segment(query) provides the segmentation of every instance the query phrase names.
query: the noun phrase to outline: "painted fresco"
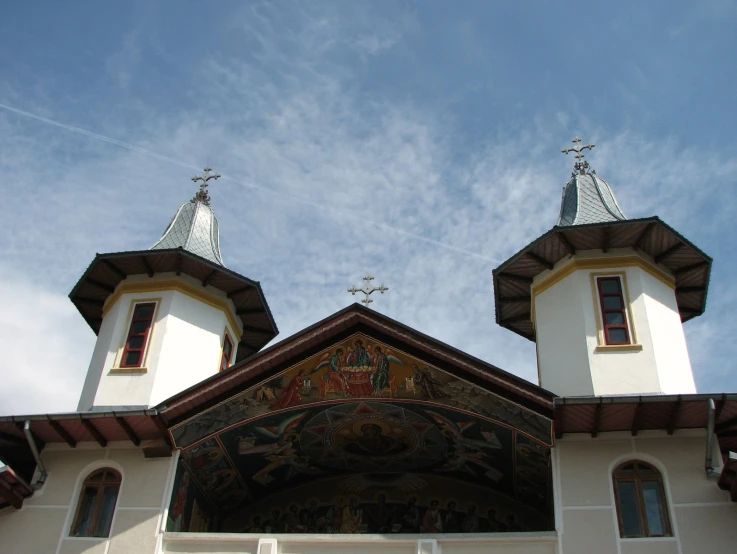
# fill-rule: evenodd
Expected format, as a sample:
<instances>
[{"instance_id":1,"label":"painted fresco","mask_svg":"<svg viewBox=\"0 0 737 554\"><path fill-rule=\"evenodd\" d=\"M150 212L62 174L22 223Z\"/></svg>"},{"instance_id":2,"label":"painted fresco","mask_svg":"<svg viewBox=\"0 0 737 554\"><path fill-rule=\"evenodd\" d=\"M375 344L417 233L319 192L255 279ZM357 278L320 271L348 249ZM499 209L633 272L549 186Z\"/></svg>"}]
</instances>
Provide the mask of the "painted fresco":
<instances>
[{"instance_id":1,"label":"painted fresco","mask_svg":"<svg viewBox=\"0 0 737 554\"><path fill-rule=\"evenodd\" d=\"M217 512L208 497L203 494L190 474L180 461L175 477L172 496L168 512L166 530L170 532L205 532L214 530L218 524Z\"/></svg>"},{"instance_id":2,"label":"painted fresco","mask_svg":"<svg viewBox=\"0 0 737 554\"><path fill-rule=\"evenodd\" d=\"M388 347L362 334L356 334L349 339L303 361L269 380L250 388L227 401L173 428L172 434L177 446L186 448L223 429L272 412L324 402L342 402L354 399L385 399L427 402L465 410L512 426L545 444L552 445L552 421L533 412L402 352Z\"/></svg>"},{"instance_id":3,"label":"painted fresco","mask_svg":"<svg viewBox=\"0 0 737 554\"><path fill-rule=\"evenodd\" d=\"M351 338L272 377L172 429L173 437L182 449L180 487L200 495L198 520L212 530L216 521L225 530L243 532L403 533L466 532L550 529L552 518L550 459L551 422L533 412L358 333ZM177 502L175 493L171 506L185 508L183 522L188 519L187 502ZM176 528L176 517L170 517L170 528Z\"/></svg>"},{"instance_id":4,"label":"painted fresco","mask_svg":"<svg viewBox=\"0 0 737 554\"><path fill-rule=\"evenodd\" d=\"M275 495L255 505L247 507L227 519L222 527L224 532L270 533L329 533L346 534L369 533L464 533L538 531L549 530L551 525L550 517L535 512L524 505L482 488L447 477L422 475L409 480L379 476L369 479L359 479L355 477L327 478Z\"/></svg>"}]
</instances>

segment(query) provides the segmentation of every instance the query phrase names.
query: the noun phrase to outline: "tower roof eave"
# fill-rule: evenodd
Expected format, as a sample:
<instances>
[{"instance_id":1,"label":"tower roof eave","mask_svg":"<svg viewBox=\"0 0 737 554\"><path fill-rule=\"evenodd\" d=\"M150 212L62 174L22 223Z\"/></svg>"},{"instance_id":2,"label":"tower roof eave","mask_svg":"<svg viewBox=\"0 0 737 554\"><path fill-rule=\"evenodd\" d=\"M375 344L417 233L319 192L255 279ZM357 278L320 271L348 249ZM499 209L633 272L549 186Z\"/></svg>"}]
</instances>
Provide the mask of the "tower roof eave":
<instances>
[{"instance_id":1,"label":"tower roof eave","mask_svg":"<svg viewBox=\"0 0 737 554\"><path fill-rule=\"evenodd\" d=\"M235 307L237 316L243 324L243 334L236 353L236 361L242 360L260 350L279 333L259 283L182 248L113 253L97 254L92 262L69 294L71 300L92 329L97 335L101 327L104 302L128 275L150 275L169 272L182 273L199 280L205 286L210 285L227 294Z\"/></svg>"},{"instance_id":2,"label":"tower roof eave","mask_svg":"<svg viewBox=\"0 0 737 554\"><path fill-rule=\"evenodd\" d=\"M676 297L682 322L686 321L703 313L705 309L708 285L712 261L710 257L657 217L567 226L556 226L516 253L493 271L496 319L497 323L534 342L535 336L531 311L532 307L531 286L534 278L545 270L552 269L555 264L578 251L600 249L606 252L610 249L630 247L642 251L673 274L676 280Z\"/></svg>"}]
</instances>

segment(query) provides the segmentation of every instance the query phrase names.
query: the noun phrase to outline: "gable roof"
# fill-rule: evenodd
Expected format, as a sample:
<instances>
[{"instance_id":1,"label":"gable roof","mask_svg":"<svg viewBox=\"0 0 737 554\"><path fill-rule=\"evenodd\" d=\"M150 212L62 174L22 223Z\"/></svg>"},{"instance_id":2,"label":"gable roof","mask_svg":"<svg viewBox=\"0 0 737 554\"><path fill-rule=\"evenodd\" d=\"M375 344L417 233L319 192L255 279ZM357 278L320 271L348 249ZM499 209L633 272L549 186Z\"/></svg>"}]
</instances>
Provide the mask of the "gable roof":
<instances>
[{"instance_id":1,"label":"gable roof","mask_svg":"<svg viewBox=\"0 0 737 554\"><path fill-rule=\"evenodd\" d=\"M346 308L210 378L170 398L156 408L170 427L244 390L258 381L264 380L289 367L301 359L318 353L328 345L359 331L364 333L435 365L439 365L468 381L503 396L544 416L552 418L554 394L526 380L458 350L375 311L354 303Z\"/></svg>"}]
</instances>

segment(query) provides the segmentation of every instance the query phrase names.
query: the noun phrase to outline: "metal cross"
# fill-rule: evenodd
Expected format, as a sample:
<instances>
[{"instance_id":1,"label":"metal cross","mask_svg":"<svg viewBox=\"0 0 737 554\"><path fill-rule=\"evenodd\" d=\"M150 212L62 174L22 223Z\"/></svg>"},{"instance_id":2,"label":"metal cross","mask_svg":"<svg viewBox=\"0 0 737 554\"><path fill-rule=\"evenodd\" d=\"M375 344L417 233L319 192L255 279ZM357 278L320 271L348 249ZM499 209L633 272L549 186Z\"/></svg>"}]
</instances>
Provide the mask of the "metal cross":
<instances>
[{"instance_id":1,"label":"metal cross","mask_svg":"<svg viewBox=\"0 0 737 554\"><path fill-rule=\"evenodd\" d=\"M592 149L596 146L593 144L581 145L581 140L579 137L575 137L572 142L575 146L561 150L562 153L567 154L571 152L575 152L577 161L574 165L574 169L584 175L589 167L589 163L583 160L584 156L583 151L587 149Z\"/></svg>"},{"instance_id":2,"label":"metal cross","mask_svg":"<svg viewBox=\"0 0 737 554\"><path fill-rule=\"evenodd\" d=\"M390 289L382 284L378 287L371 286L371 282L375 278L369 274L362 278L365 282L365 284L361 289L354 286L346 290L354 295L358 292L361 292L365 294L365 298L360 301L368 307L374 301L369 297L373 292L377 291L382 294Z\"/></svg>"},{"instance_id":3,"label":"metal cross","mask_svg":"<svg viewBox=\"0 0 737 554\"><path fill-rule=\"evenodd\" d=\"M209 180L213 179L216 180L222 176L216 173L211 175L210 172L213 170L209 167L205 167L203 171L204 171L203 175L192 177L192 181L196 183L201 180L200 188L192 201L199 201L209 206L210 198L207 189Z\"/></svg>"}]
</instances>

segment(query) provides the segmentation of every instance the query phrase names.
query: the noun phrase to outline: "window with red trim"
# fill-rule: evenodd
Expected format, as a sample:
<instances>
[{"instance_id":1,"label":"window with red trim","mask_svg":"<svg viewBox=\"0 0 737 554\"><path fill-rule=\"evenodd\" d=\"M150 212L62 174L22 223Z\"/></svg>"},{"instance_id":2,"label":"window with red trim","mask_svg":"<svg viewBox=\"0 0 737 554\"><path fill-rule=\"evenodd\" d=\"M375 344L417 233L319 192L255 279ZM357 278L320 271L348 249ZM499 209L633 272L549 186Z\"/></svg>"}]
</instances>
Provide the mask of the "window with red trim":
<instances>
[{"instance_id":1,"label":"window with red trim","mask_svg":"<svg viewBox=\"0 0 737 554\"><path fill-rule=\"evenodd\" d=\"M628 324L626 306L623 293L621 277L615 276L613 277L601 277L597 278L597 284L600 302L601 311L605 342L608 345L622 345L631 343L630 332Z\"/></svg>"},{"instance_id":2,"label":"window with red trim","mask_svg":"<svg viewBox=\"0 0 737 554\"><path fill-rule=\"evenodd\" d=\"M124 368L142 367L144 356L150 333L156 303L144 303L135 305L131 322L125 344L120 366Z\"/></svg>"},{"instance_id":3,"label":"window with red trim","mask_svg":"<svg viewBox=\"0 0 737 554\"><path fill-rule=\"evenodd\" d=\"M121 482L121 477L118 472L110 468L104 468L90 474L84 482L78 501L77 509L70 533L74 537L108 537Z\"/></svg>"},{"instance_id":4,"label":"window with red trim","mask_svg":"<svg viewBox=\"0 0 737 554\"><path fill-rule=\"evenodd\" d=\"M230 365L231 356L233 351L233 344L228 334L226 332L224 339L222 351L220 369L221 371L227 369Z\"/></svg>"}]
</instances>

